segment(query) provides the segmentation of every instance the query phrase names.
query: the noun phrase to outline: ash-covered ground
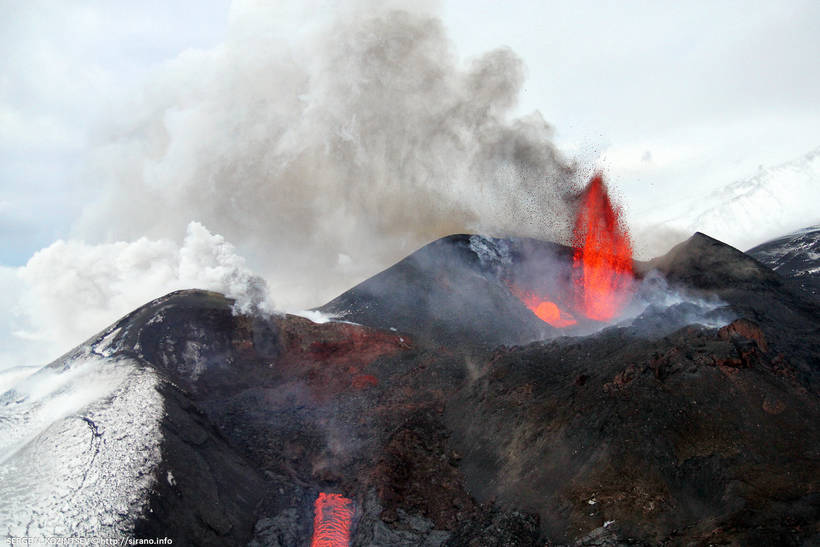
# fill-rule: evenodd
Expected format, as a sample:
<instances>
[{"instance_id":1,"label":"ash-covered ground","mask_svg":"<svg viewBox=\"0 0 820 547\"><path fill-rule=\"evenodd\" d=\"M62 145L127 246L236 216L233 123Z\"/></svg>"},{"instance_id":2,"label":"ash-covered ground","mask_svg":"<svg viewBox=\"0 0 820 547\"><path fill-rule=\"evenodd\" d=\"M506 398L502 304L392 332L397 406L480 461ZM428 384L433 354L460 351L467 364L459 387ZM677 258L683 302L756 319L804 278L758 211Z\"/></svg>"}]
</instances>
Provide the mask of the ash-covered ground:
<instances>
[{"instance_id":1,"label":"ash-covered ground","mask_svg":"<svg viewBox=\"0 0 820 547\"><path fill-rule=\"evenodd\" d=\"M43 370L49 382L17 383L0 398L5 455L0 465L0 529L6 535L122 533L139 537L172 536L175 545L307 545L312 536L314 501L321 492L341 494L354 502L351 545L807 545L820 540L820 328L817 298L749 256L699 233L660 259L637 265L633 302L618 319L605 323L586 321L559 330L540 321L509 289L520 285L559 297L569 280L570 249L552 243L461 235L440 239L319 309L342 319L318 324L300 316L251 316L234 313L231 301L214 292L179 291L145 305ZM60 398L79 389L102 368L110 381L72 406ZM27 465L48 452L49 465ZM123 456L128 445L139 458ZM54 483L74 488L44 489Z\"/></svg>"}]
</instances>

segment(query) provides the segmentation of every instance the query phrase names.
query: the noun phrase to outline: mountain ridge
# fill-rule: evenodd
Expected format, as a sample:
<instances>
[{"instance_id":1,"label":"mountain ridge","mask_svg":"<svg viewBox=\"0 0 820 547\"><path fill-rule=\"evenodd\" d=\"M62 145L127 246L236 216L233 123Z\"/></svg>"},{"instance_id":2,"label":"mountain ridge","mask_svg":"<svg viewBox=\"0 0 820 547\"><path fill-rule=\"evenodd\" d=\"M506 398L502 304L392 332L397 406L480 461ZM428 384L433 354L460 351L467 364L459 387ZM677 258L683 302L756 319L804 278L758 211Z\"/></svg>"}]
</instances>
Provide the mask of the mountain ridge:
<instances>
[{"instance_id":1,"label":"mountain ridge","mask_svg":"<svg viewBox=\"0 0 820 547\"><path fill-rule=\"evenodd\" d=\"M524 283L535 271L519 251L526 247L561 272L561 246L460 235L440 240L409 265L437 265L431 269L401 267L403 287L368 294L369 303L395 312L381 327L334 321L319 324L291 315L247 315L235 312L232 301L217 293L195 290L175 292L142 306L43 370L57 378L119 363L127 375L119 386L47 425L26 444L34 450L0 462L0 496L13 511L0 514L0 529L15 533L115 533L137 537L173 536L176 545L294 545L310 541L314 501L320 492L337 492L351 499L356 508L352 545L483 545L725 543L798 545L818 538L820 475L820 334L815 327L820 308L755 259L700 233L641 273L643 283L673 298L649 300L636 316L578 337L545 331L546 340L485 344L472 320L471 340L461 328L442 336L435 323L447 318L396 294L400 290L435 288L455 309L489 291L500 296L509 277ZM77 510L96 517L78 521L70 514L35 517L19 497L23 490L14 477L21 469L34 486L56 480L43 469L24 464L46 458L44 441L57 442L70 465L57 466L67 485L78 479L105 492L141 477L146 490L131 504L84 497ZM67 391L12 390L0 396L1 429L32 404L45 408ZM134 452L146 459L134 474L105 474L107 464L142 431L157 448ZM145 408L131 405L113 413L117 398L129 394L130 381L150 375ZM80 444L65 444L65 434L85 430ZM507 311L522 319L529 310L510 306ZM63 504L73 493L59 490L54 499ZM401 315L409 315L402 329L392 323ZM464 280L470 292L452 288Z\"/></svg>"}]
</instances>

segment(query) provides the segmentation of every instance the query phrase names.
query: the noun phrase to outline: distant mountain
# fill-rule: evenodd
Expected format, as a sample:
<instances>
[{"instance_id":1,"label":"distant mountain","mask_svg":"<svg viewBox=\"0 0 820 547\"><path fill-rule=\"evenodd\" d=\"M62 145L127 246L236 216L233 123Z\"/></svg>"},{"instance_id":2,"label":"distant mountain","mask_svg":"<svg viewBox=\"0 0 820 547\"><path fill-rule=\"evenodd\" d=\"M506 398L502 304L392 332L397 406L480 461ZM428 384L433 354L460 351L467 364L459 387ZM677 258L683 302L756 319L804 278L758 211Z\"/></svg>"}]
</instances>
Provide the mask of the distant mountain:
<instances>
[{"instance_id":1,"label":"distant mountain","mask_svg":"<svg viewBox=\"0 0 820 547\"><path fill-rule=\"evenodd\" d=\"M820 224L771 240L746 251L746 252L788 279L793 279L805 290L814 295L820 294Z\"/></svg>"},{"instance_id":2,"label":"distant mountain","mask_svg":"<svg viewBox=\"0 0 820 547\"><path fill-rule=\"evenodd\" d=\"M669 226L688 233L699 231L710 235L741 249L748 248L786 233L791 233L803 227L820 221L820 147L794 160L772 167L761 167L757 173L748 178L734 182L707 195L688 205L689 211L677 211L675 217L666 219L661 225Z\"/></svg>"}]
</instances>

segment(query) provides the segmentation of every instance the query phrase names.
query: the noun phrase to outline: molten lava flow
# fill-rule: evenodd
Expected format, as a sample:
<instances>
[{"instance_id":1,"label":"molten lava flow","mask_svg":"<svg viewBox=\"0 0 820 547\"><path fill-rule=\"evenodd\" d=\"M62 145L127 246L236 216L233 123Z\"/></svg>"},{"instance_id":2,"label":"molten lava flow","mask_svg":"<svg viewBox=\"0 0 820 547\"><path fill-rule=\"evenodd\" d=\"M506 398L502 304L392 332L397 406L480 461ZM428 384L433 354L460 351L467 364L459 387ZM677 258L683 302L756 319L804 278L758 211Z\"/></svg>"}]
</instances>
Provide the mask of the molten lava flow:
<instances>
[{"instance_id":1,"label":"molten lava flow","mask_svg":"<svg viewBox=\"0 0 820 547\"><path fill-rule=\"evenodd\" d=\"M314 531L310 547L348 547L350 542L350 531L352 518L354 513L352 500L346 498L339 494L321 492L315 502Z\"/></svg>"},{"instance_id":2,"label":"molten lava flow","mask_svg":"<svg viewBox=\"0 0 820 547\"><path fill-rule=\"evenodd\" d=\"M538 317L552 326L558 328L564 328L576 324L574 317L566 311L562 311L554 302L539 297L527 292L521 290L511 284L510 288L511 292L517 297Z\"/></svg>"},{"instance_id":3,"label":"molten lava flow","mask_svg":"<svg viewBox=\"0 0 820 547\"><path fill-rule=\"evenodd\" d=\"M620 210L613 206L600 173L596 174L582 193L574 230L574 243L575 250L573 263L576 298L576 307L591 319L605 321L614 317L621 309L629 295L629 287L633 278L631 242L620 216Z\"/></svg>"}]
</instances>

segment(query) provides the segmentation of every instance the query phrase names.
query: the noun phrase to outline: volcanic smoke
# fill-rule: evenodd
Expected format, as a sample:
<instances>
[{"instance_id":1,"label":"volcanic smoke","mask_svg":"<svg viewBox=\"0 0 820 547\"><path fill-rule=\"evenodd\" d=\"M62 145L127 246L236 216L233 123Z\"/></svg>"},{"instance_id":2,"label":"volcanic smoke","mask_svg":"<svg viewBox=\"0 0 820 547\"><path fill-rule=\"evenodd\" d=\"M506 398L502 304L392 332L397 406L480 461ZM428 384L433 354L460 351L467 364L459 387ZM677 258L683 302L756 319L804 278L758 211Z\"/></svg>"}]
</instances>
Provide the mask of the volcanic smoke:
<instances>
[{"instance_id":1,"label":"volcanic smoke","mask_svg":"<svg viewBox=\"0 0 820 547\"><path fill-rule=\"evenodd\" d=\"M573 294L571 300L574 304L573 312L597 321L608 321L618 314L628 299L628 289L633 278L632 257L632 248L628 232L621 217L621 210L612 203L601 175L596 173L579 195L579 205L573 232ZM564 328L578 323L573 315L562 309L553 301L512 286L511 291L540 319L557 328Z\"/></svg>"},{"instance_id":2,"label":"volcanic smoke","mask_svg":"<svg viewBox=\"0 0 820 547\"><path fill-rule=\"evenodd\" d=\"M350 540L350 531L352 518L354 513L352 500L339 494L321 492L315 502L314 531L310 547L348 547Z\"/></svg>"}]
</instances>

